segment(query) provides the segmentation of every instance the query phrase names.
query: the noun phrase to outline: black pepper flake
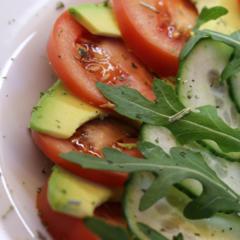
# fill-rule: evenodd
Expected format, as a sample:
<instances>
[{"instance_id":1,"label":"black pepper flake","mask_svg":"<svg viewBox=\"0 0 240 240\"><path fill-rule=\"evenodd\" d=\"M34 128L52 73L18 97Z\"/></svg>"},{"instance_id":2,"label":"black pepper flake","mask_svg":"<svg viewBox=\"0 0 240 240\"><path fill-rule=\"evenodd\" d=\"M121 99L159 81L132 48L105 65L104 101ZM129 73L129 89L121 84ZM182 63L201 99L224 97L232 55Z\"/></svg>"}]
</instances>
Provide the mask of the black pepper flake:
<instances>
[{"instance_id":1,"label":"black pepper flake","mask_svg":"<svg viewBox=\"0 0 240 240\"><path fill-rule=\"evenodd\" d=\"M3 76L2 78L6 80L7 78L7 76Z\"/></svg>"},{"instance_id":2,"label":"black pepper flake","mask_svg":"<svg viewBox=\"0 0 240 240\"><path fill-rule=\"evenodd\" d=\"M40 98L42 98L45 94L45 92L40 92Z\"/></svg>"},{"instance_id":3,"label":"black pepper flake","mask_svg":"<svg viewBox=\"0 0 240 240\"><path fill-rule=\"evenodd\" d=\"M47 238L39 231L37 231L37 236L39 240L47 240Z\"/></svg>"},{"instance_id":4,"label":"black pepper flake","mask_svg":"<svg viewBox=\"0 0 240 240\"><path fill-rule=\"evenodd\" d=\"M229 230L232 231L233 229L234 228L230 227Z\"/></svg>"},{"instance_id":5,"label":"black pepper flake","mask_svg":"<svg viewBox=\"0 0 240 240\"><path fill-rule=\"evenodd\" d=\"M131 66L135 69L139 68L138 67L135 63L132 63Z\"/></svg>"},{"instance_id":6,"label":"black pepper flake","mask_svg":"<svg viewBox=\"0 0 240 240\"><path fill-rule=\"evenodd\" d=\"M0 217L4 220L8 217L8 216L14 209L12 205L10 206L9 207L5 213Z\"/></svg>"},{"instance_id":7,"label":"black pepper flake","mask_svg":"<svg viewBox=\"0 0 240 240\"><path fill-rule=\"evenodd\" d=\"M40 108L42 107L40 106L35 106L34 108L33 106L32 113L36 111Z\"/></svg>"},{"instance_id":8,"label":"black pepper flake","mask_svg":"<svg viewBox=\"0 0 240 240\"><path fill-rule=\"evenodd\" d=\"M126 80L125 79L125 78L121 76L117 76L117 80L122 81Z\"/></svg>"},{"instance_id":9,"label":"black pepper flake","mask_svg":"<svg viewBox=\"0 0 240 240\"><path fill-rule=\"evenodd\" d=\"M65 6L65 4L64 3L60 1L61 2L57 2L56 6L56 10L59 10L64 8Z\"/></svg>"},{"instance_id":10,"label":"black pepper flake","mask_svg":"<svg viewBox=\"0 0 240 240\"><path fill-rule=\"evenodd\" d=\"M41 172L43 173L41 174L46 174L47 173L44 167Z\"/></svg>"},{"instance_id":11,"label":"black pepper flake","mask_svg":"<svg viewBox=\"0 0 240 240\"><path fill-rule=\"evenodd\" d=\"M188 95L187 97L188 99L192 99L192 96Z\"/></svg>"},{"instance_id":12,"label":"black pepper flake","mask_svg":"<svg viewBox=\"0 0 240 240\"><path fill-rule=\"evenodd\" d=\"M140 190L144 193L146 193L147 190L146 189L142 189Z\"/></svg>"},{"instance_id":13,"label":"black pepper flake","mask_svg":"<svg viewBox=\"0 0 240 240\"><path fill-rule=\"evenodd\" d=\"M180 156L184 158L185 158L186 154L185 152L180 152Z\"/></svg>"},{"instance_id":14,"label":"black pepper flake","mask_svg":"<svg viewBox=\"0 0 240 240\"><path fill-rule=\"evenodd\" d=\"M82 58L87 58L88 57L88 53L85 49L81 48L78 49L79 54L81 57Z\"/></svg>"},{"instance_id":15,"label":"black pepper flake","mask_svg":"<svg viewBox=\"0 0 240 240\"><path fill-rule=\"evenodd\" d=\"M62 194L66 194L67 193L66 189L62 189L61 192Z\"/></svg>"},{"instance_id":16,"label":"black pepper flake","mask_svg":"<svg viewBox=\"0 0 240 240\"><path fill-rule=\"evenodd\" d=\"M41 193L42 188L40 186L37 190L38 195L40 193Z\"/></svg>"},{"instance_id":17,"label":"black pepper flake","mask_svg":"<svg viewBox=\"0 0 240 240\"><path fill-rule=\"evenodd\" d=\"M202 236L198 233L194 233L195 236L199 237Z\"/></svg>"},{"instance_id":18,"label":"black pepper flake","mask_svg":"<svg viewBox=\"0 0 240 240\"><path fill-rule=\"evenodd\" d=\"M103 3L104 6L107 7L109 6L109 0L105 0Z\"/></svg>"},{"instance_id":19,"label":"black pepper flake","mask_svg":"<svg viewBox=\"0 0 240 240\"><path fill-rule=\"evenodd\" d=\"M63 57L60 55L58 55L58 58L61 59Z\"/></svg>"}]
</instances>

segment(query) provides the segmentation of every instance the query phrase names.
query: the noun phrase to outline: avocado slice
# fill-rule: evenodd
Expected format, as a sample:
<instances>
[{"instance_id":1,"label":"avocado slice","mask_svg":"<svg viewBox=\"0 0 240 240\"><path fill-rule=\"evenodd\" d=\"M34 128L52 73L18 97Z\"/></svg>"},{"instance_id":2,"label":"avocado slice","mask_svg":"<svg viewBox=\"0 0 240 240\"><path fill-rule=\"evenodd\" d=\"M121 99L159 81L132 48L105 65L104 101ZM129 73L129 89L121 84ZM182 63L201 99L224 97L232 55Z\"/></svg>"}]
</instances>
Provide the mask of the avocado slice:
<instances>
[{"instance_id":1,"label":"avocado slice","mask_svg":"<svg viewBox=\"0 0 240 240\"><path fill-rule=\"evenodd\" d=\"M97 207L101 205L107 201L112 197L112 191L107 188L88 181L81 178L57 166L55 166L49 180L48 185L48 200L51 207L54 210L61 213L80 218L90 217L94 216L94 211Z\"/></svg>"},{"instance_id":2,"label":"avocado slice","mask_svg":"<svg viewBox=\"0 0 240 240\"><path fill-rule=\"evenodd\" d=\"M121 37L121 34L119 29L115 18L111 9L107 6L108 5L103 3L99 4L89 3L85 3L77 7L73 7L69 8L69 13L82 25L91 33L95 35L105 36L110 37Z\"/></svg>"},{"instance_id":3,"label":"avocado slice","mask_svg":"<svg viewBox=\"0 0 240 240\"><path fill-rule=\"evenodd\" d=\"M70 94L64 87L60 81L57 81L41 98L37 106L33 108L32 114L30 122L30 128L34 130L48 135L54 137L64 139L70 138L79 127L88 121L103 115L102 111L83 102L79 99Z\"/></svg>"},{"instance_id":4,"label":"avocado slice","mask_svg":"<svg viewBox=\"0 0 240 240\"><path fill-rule=\"evenodd\" d=\"M211 21L205 24L200 28L203 29L208 29L212 30L226 34L230 34L240 29L240 19L239 6L239 2L236 0L192 0L192 1L195 5L199 13L205 7L212 8L210 7L220 6L224 7L230 12L224 16L216 20Z\"/></svg>"}]
</instances>

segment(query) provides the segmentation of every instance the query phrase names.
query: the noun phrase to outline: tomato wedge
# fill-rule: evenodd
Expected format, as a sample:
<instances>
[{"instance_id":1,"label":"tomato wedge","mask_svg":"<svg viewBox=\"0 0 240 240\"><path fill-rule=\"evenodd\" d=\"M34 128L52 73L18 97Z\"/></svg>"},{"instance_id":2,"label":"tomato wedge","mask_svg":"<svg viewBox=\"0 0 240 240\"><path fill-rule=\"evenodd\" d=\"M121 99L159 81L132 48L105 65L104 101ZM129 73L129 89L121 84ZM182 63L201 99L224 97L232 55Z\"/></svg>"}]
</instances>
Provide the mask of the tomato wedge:
<instances>
[{"instance_id":1,"label":"tomato wedge","mask_svg":"<svg viewBox=\"0 0 240 240\"><path fill-rule=\"evenodd\" d=\"M151 69L161 76L167 76L176 75L178 68L178 56L184 44L188 38L192 27L193 27L197 16L197 12L193 5L187 0L146 0L142 1L136 0L113 0L113 8L123 37L127 44L140 59Z\"/></svg>"},{"instance_id":2,"label":"tomato wedge","mask_svg":"<svg viewBox=\"0 0 240 240\"><path fill-rule=\"evenodd\" d=\"M155 99L151 89L152 77L140 62L127 50L122 41L114 39L97 37L92 35L78 23L74 19L69 13L65 12L55 23L48 45L48 56L53 68L66 87L74 94L86 102L93 105L103 107L107 106L107 101L98 90L96 87L96 82L102 82L111 85L124 85L136 89L149 99Z\"/></svg>"},{"instance_id":3,"label":"tomato wedge","mask_svg":"<svg viewBox=\"0 0 240 240\"><path fill-rule=\"evenodd\" d=\"M129 142L136 143L136 130L117 120L113 119L106 119L102 120L94 120L82 126L73 137L67 140L58 139L32 131L32 136L34 141L41 151L51 160L58 165L78 175L87 179L104 185L110 187L122 187L129 176L124 173L119 173L108 171L102 171L86 169L81 168L80 166L69 162L63 159L59 155L62 153L73 151L77 151L87 153L101 158L101 150L105 147L109 147L113 146L121 149L121 144L118 143ZM137 149L127 150L122 149L127 154L138 157L140 154Z\"/></svg>"},{"instance_id":4,"label":"tomato wedge","mask_svg":"<svg viewBox=\"0 0 240 240\"><path fill-rule=\"evenodd\" d=\"M100 240L100 238L93 233L86 227L81 219L76 218L72 217L53 211L50 206L47 199L47 183L38 195L37 198L37 207L39 211L39 214L41 218L43 223L47 226L47 229L51 236L56 240L78 240L76 239L83 240ZM95 215L104 219L109 222L116 224L123 225L124 222L120 205L108 203L100 207L96 210Z\"/></svg>"}]
</instances>

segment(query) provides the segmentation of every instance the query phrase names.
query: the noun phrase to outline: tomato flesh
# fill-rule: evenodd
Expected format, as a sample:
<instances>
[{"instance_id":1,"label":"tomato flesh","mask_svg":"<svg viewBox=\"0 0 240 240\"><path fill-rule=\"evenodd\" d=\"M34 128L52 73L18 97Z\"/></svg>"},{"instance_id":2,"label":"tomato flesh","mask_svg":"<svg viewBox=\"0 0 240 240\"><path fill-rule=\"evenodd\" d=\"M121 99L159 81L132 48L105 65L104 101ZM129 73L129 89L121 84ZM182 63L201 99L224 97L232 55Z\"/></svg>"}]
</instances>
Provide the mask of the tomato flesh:
<instances>
[{"instance_id":1,"label":"tomato flesh","mask_svg":"<svg viewBox=\"0 0 240 240\"><path fill-rule=\"evenodd\" d=\"M77 165L63 159L59 155L66 152L75 151L87 153L100 157L102 156L101 150L105 147L115 146L119 142L129 142L129 138L132 143L136 143L136 135L137 133L135 129L114 119L105 119L103 120L94 120L82 126L72 138L66 140L58 139L33 131L32 136L35 143L44 154L51 160L58 165L78 175L87 179L104 185L110 187L122 187L128 178L128 174L115 172L84 169ZM126 153L139 158L140 154L137 149L129 150L121 149Z\"/></svg>"},{"instance_id":2,"label":"tomato flesh","mask_svg":"<svg viewBox=\"0 0 240 240\"><path fill-rule=\"evenodd\" d=\"M189 2L185 0L178 1L180 0L171 1L163 0L158 2L157 8L159 12L158 17L159 26L159 30L165 32L169 39L172 39L172 41L180 42L181 44L180 46L188 39L190 35L190 31L193 27L193 23L195 22L195 14L194 14L190 11L186 11L186 9L190 9L191 7L190 2Z\"/></svg>"},{"instance_id":3,"label":"tomato flesh","mask_svg":"<svg viewBox=\"0 0 240 240\"><path fill-rule=\"evenodd\" d=\"M154 95L151 88L152 81L152 77L138 59L131 54L121 40L114 39L110 38L98 37L92 35L77 22L74 19L69 13L66 12L59 17L54 26L48 45L48 57L53 68L66 87L74 94L86 102L93 105L103 107L107 106L107 101L98 90L96 87L96 82L102 82L111 85L124 85L136 89L149 99L154 99Z\"/></svg>"},{"instance_id":4,"label":"tomato flesh","mask_svg":"<svg viewBox=\"0 0 240 240\"><path fill-rule=\"evenodd\" d=\"M94 120L86 124L76 131L76 133L71 137L70 141L79 151L89 153L96 156L101 157L101 150L105 147L112 147L116 143L124 140L130 137L137 137L136 129L129 127L117 120L110 118L102 120ZM133 142L136 142L136 139L133 139Z\"/></svg>"},{"instance_id":5,"label":"tomato flesh","mask_svg":"<svg viewBox=\"0 0 240 240\"><path fill-rule=\"evenodd\" d=\"M197 17L197 12L193 5L188 0L148 0L144 1L132 0L113 0L113 8L124 39L130 48L148 67L161 76L172 76L176 75L178 68L178 58L181 50L189 35L191 29L194 25Z\"/></svg>"},{"instance_id":6,"label":"tomato flesh","mask_svg":"<svg viewBox=\"0 0 240 240\"><path fill-rule=\"evenodd\" d=\"M48 231L52 237L56 240L78 240L76 239L83 240L100 240L100 238L93 233L86 227L81 219L76 218L59 213L52 210L48 202L47 197L47 183L38 195L37 198L37 207L39 211L39 214L44 225L46 225ZM95 210L95 216L100 217L111 223L116 224L123 226L125 223L122 214L121 205L114 203L107 203Z\"/></svg>"}]
</instances>

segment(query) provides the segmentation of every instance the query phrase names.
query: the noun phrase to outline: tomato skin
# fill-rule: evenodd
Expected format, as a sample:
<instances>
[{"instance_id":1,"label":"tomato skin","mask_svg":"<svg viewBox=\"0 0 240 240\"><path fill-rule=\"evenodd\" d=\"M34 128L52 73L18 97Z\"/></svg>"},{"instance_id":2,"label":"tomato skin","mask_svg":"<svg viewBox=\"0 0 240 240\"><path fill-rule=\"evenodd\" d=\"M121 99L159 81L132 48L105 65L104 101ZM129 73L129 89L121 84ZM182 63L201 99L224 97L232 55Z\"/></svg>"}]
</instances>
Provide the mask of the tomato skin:
<instances>
[{"instance_id":1,"label":"tomato skin","mask_svg":"<svg viewBox=\"0 0 240 240\"><path fill-rule=\"evenodd\" d=\"M38 192L37 201L37 207L39 211L39 214L44 225L46 225L48 232L50 233L54 240L102 240L94 234L86 227L81 219L76 218L59 213L52 210L48 202L47 197L47 185L46 183L39 194ZM118 224L124 226L125 224L122 214L121 208L116 204L110 205L112 204L106 204L96 210L95 215L105 219L107 221L114 224Z\"/></svg>"},{"instance_id":2,"label":"tomato skin","mask_svg":"<svg viewBox=\"0 0 240 240\"><path fill-rule=\"evenodd\" d=\"M66 153L71 151L75 151L87 153L96 156L101 157L101 152L102 148L106 147L110 147L117 143L119 139L124 139L128 136L135 136L136 132L136 129L126 125L126 124L110 118L107 118L103 120L94 120L82 126L75 134L71 139L58 139L36 132L32 131L32 136L35 143L44 154L51 160L58 165L71 172L77 175L87 179L104 185L113 188L118 187L122 187L128 178L128 174L108 171L104 171L87 169L82 168L78 165L63 159L59 156L62 153ZM127 154L135 157L139 157L141 155L137 149L133 149L131 150L122 150ZM130 142L136 142L136 139L134 139ZM76 144L80 146L78 148Z\"/></svg>"},{"instance_id":3,"label":"tomato skin","mask_svg":"<svg viewBox=\"0 0 240 240\"><path fill-rule=\"evenodd\" d=\"M65 152L76 151L76 149L67 141L54 138L33 131L32 136L35 143L42 152L51 160L56 164L73 173L77 175L87 179L104 185L110 187L122 187L128 178L128 174L122 173L118 173L107 171L101 171L85 169L82 168L78 165L65 160L59 157L60 154Z\"/></svg>"},{"instance_id":4,"label":"tomato skin","mask_svg":"<svg viewBox=\"0 0 240 240\"><path fill-rule=\"evenodd\" d=\"M161 12L158 14L146 8L147 7L140 6L139 1L131 0L133 1L125 0L113 0L113 9L117 18L121 32L126 43L130 48L148 67L161 76L167 77L176 75L178 70L179 62L178 56L186 40L187 39L170 39L167 33L155 30L155 34L148 31L154 25L156 29L161 27L157 26L159 21L164 21L165 14ZM152 22L149 24L142 23L139 27L139 21L140 17L133 16L133 10L130 11L131 5L133 5L132 9L142 8L145 12L144 14L146 15L145 22ZM183 4L183 2L187 0L171 0L177 4ZM194 8L190 10L194 20L194 15L198 16ZM156 4L157 0L152 0L149 2L153 3L153 7ZM168 3L172 1L165 0L168 5L172 5ZM158 40L154 40L155 37ZM160 2L164 2L163 0Z\"/></svg>"},{"instance_id":5,"label":"tomato skin","mask_svg":"<svg viewBox=\"0 0 240 240\"><path fill-rule=\"evenodd\" d=\"M53 211L50 206L47 199L47 185L45 185L40 192L37 197L37 207L39 211L39 214L42 220L42 221L46 226L48 231L53 238L55 240L75 240L79 239L96 240L100 240L100 238L92 233L91 231L86 228L82 220L80 219L75 218Z\"/></svg>"},{"instance_id":6,"label":"tomato skin","mask_svg":"<svg viewBox=\"0 0 240 240\"><path fill-rule=\"evenodd\" d=\"M87 66L84 66L76 56L76 54L79 58L79 49L76 45L80 40L90 35L80 24L76 22L72 16L67 12L65 12L57 19L48 43L48 54L49 60L54 70L64 84L72 93L88 103L100 107L106 105L107 101L98 90L96 87L96 82L101 81L107 84L116 85L126 85L136 89L149 99L154 99L154 95L151 88L152 82L152 77L143 66L126 48L121 40L106 38L99 38L97 43L104 51L104 55L106 53L114 63L119 69L111 73L111 80L107 81L103 79L99 78L99 74L87 71ZM123 77L119 79L117 74L123 71ZM133 68L132 65L133 62L139 68ZM106 67L105 65L105 70L109 70ZM97 64L101 64L99 60ZM91 36L95 39L96 37Z\"/></svg>"}]
</instances>

